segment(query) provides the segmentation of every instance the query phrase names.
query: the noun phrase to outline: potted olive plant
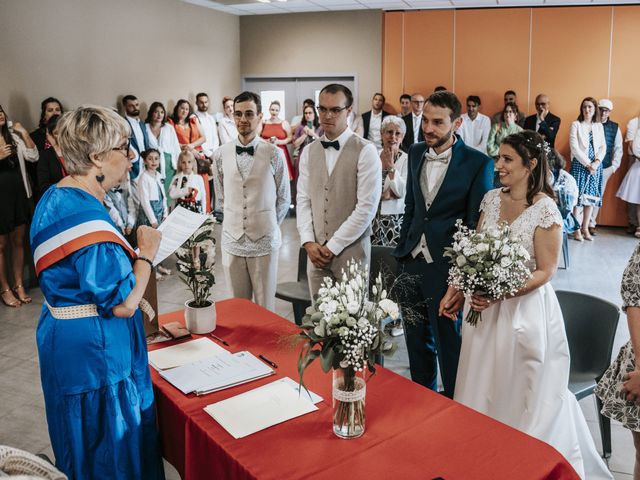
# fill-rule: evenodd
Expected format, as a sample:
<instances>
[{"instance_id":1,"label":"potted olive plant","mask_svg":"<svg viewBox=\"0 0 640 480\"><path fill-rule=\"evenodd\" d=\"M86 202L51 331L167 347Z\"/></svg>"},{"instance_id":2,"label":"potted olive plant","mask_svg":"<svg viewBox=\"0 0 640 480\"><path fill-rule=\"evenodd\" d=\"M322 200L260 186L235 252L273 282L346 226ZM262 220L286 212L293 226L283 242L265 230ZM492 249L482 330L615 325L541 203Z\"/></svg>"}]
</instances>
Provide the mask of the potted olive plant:
<instances>
[{"instance_id":1,"label":"potted olive plant","mask_svg":"<svg viewBox=\"0 0 640 480\"><path fill-rule=\"evenodd\" d=\"M213 331L216 327L216 317L215 302L210 298L211 290L215 282L214 272L216 249L216 244L214 236L214 228L215 222L210 216L202 225L176 252L178 273L181 279L192 293L193 298L185 302L185 321L187 329L192 333L203 334Z\"/></svg>"}]
</instances>

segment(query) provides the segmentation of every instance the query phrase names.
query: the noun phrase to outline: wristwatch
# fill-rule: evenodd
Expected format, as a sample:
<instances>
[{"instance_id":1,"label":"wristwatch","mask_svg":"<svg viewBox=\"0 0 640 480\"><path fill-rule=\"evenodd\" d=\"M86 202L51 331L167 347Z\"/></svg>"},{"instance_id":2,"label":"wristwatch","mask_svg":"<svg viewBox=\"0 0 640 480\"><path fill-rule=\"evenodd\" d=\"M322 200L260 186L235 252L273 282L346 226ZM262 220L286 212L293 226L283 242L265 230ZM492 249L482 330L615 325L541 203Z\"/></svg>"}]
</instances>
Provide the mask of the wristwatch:
<instances>
[{"instance_id":1,"label":"wristwatch","mask_svg":"<svg viewBox=\"0 0 640 480\"><path fill-rule=\"evenodd\" d=\"M386 171L389 173L395 173L396 171L395 167L392 167Z\"/></svg>"}]
</instances>

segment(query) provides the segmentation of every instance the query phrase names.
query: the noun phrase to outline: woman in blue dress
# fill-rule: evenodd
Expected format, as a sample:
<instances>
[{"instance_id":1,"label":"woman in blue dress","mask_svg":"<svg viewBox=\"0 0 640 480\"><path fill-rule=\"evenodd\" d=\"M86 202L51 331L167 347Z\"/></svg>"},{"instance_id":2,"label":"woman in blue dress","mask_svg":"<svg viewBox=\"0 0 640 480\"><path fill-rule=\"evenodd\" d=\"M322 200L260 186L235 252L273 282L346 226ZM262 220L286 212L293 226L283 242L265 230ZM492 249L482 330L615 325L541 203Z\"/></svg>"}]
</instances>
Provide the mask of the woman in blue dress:
<instances>
[{"instance_id":1,"label":"woman in blue dress","mask_svg":"<svg viewBox=\"0 0 640 480\"><path fill-rule=\"evenodd\" d=\"M150 227L141 227L137 233L139 252L137 256L112 222L102 203L106 192L127 177L133 157L129 148L130 131L127 122L110 109L99 107L82 107L64 115L58 123L58 139L69 175L48 190L38 204L31 228L31 244L39 280L45 301L37 330L37 342L49 433L58 468L73 479L163 479L164 475L156 425L154 398L149 370L142 316L138 306L144 304L142 297L151 272L151 261L158 250L161 234Z\"/></svg>"},{"instance_id":2,"label":"woman in blue dress","mask_svg":"<svg viewBox=\"0 0 640 480\"><path fill-rule=\"evenodd\" d=\"M570 133L570 147L572 160L571 167L571 175L575 178L578 188L578 202L573 214L579 219L580 206L582 210L581 229L574 232L574 239L578 241L586 240L591 241L592 237L588 229L594 205L599 208L602 204L602 195L603 173L602 161L606 153L606 145L603 127L601 123L596 98L588 97L582 100L579 117L571 124Z\"/></svg>"}]
</instances>

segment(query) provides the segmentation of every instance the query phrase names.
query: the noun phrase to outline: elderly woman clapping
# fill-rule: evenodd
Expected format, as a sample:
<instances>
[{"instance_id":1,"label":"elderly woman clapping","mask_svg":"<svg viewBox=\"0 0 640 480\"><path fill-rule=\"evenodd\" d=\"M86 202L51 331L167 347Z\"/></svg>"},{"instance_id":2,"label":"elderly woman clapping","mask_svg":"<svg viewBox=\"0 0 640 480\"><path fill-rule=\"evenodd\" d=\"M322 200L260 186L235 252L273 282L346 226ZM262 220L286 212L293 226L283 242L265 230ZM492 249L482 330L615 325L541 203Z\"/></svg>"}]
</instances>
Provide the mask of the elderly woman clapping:
<instances>
[{"instance_id":1,"label":"elderly woman clapping","mask_svg":"<svg viewBox=\"0 0 640 480\"><path fill-rule=\"evenodd\" d=\"M37 330L37 344L49 432L57 467L71 478L164 479L156 427L153 391L149 372L144 329L138 304L145 305L142 297L151 273L153 259L158 249L161 233L149 227L140 227L137 232L139 251L137 255L112 222L103 204L105 192L127 179L133 157L129 148L130 126L116 113L108 108L87 106L65 114L58 122L58 142L69 175L48 189L37 206L31 229L31 243L39 281L45 300Z\"/></svg>"},{"instance_id":2,"label":"elderly woman clapping","mask_svg":"<svg viewBox=\"0 0 640 480\"><path fill-rule=\"evenodd\" d=\"M383 187L380 205L372 226L372 245L389 246L396 246L400 233L404 209L404 199L406 190L407 170L407 154L401 151L400 147L406 131L405 124L400 117L388 116L381 123L381 134L383 147L380 153L380 158L382 165L382 177Z\"/></svg>"}]
</instances>

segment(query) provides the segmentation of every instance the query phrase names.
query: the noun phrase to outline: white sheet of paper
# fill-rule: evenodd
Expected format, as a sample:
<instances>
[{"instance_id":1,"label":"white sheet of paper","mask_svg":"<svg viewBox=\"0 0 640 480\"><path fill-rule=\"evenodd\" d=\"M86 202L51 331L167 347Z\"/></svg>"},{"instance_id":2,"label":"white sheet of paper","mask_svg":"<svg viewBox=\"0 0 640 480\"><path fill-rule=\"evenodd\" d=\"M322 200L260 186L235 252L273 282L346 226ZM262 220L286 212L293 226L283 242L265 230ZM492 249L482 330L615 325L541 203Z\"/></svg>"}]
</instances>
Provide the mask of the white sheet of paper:
<instances>
[{"instance_id":1,"label":"white sheet of paper","mask_svg":"<svg viewBox=\"0 0 640 480\"><path fill-rule=\"evenodd\" d=\"M249 352L244 351L233 354L222 354L171 369L160 371L160 375L185 394L193 392L200 394L207 394L274 374L274 370Z\"/></svg>"},{"instance_id":2,"label":"white sheet of paper","mask_svg":"<svg viewBox=\"0 0 640 480\"><path fill-rule=\"evenodd\" d=\"M278 380L292 387L296 393L298 393L308 399L314 404L320 403L324 399L312 391L308 391L303 387L299 389L299 383L292 379L288 377L284 377L284 378Z\"/></svg>"},{"instance_id":3,"label":"white sheet of paper","mask_svg":"<svg viewBox=\"0 0 640 480\"><path fill-rule=\"evenodd\" d=\"M154 265L157 265L178 249L207 219L207 215L199 214L188 210L178 205L163 222L158 227L158 231L162 232L162 239L157 253L153 261Z\"/></svg>"},{"instance_id":4,"label":"white sheet of paper","mask_svg":"<svg viewBox=\"0 0 640 480\"><path fill-rule=\"evenodd\" d=\"M177 367L222 354L229 354L229 352L208 338L202 337L197 339L189 341L176 345L159 349L149 352L148 356L150 365L159 370L164 370Z\"/></svg>"},{"instance_id":5,"label":"white sheet of paper","mask_svg":"<svg viewBox=\"0 0 640 480\"><path fill-rule=\"evenodd\" d=\"M288 420L319 409L304 396L300 395L286 383L279 380L208 406L203 409L210 415L226 430L236 439L244 437Z\"/></svg>"}]
</instances>

